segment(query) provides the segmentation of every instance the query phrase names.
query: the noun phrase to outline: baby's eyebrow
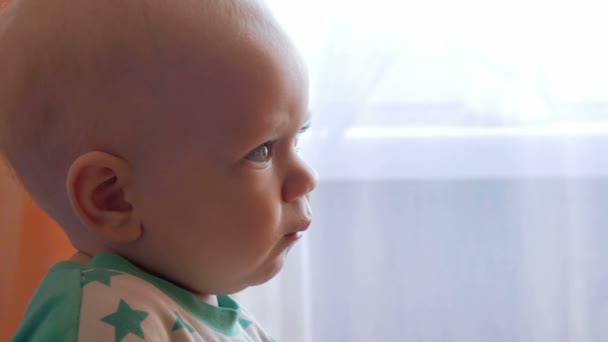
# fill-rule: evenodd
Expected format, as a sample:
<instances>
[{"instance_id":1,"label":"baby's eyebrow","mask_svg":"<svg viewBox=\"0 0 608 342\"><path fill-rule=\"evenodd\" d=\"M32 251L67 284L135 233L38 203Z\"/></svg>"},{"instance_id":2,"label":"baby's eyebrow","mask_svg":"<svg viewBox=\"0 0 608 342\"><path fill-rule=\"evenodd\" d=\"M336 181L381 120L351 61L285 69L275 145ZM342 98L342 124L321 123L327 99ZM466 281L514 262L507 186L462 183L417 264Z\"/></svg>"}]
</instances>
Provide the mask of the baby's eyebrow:
<instances>
[{"instance_id":1,"label":"baby's eyebrow","mask_svg":"<svg viewBox=\"0 0 608 342\"><path fill-rule=\"evenodd\" d=\"M312 124L311 120L312 114L310 111L307 111L305 118L306 119L304 124L302 126L299 131L300 134L304 133L310 128Z\"/></svg>"},{"instance_id":2,"label":"baby's eyebrow","mask_svg":"<svg viewBox=\"0 0 608 342\"><path fill-rule=\"evenodd\" d=\"M310 120L306 122L300 129L299 133L304 133L311 127L312 123Z\"/></svg>"}]
</instances>

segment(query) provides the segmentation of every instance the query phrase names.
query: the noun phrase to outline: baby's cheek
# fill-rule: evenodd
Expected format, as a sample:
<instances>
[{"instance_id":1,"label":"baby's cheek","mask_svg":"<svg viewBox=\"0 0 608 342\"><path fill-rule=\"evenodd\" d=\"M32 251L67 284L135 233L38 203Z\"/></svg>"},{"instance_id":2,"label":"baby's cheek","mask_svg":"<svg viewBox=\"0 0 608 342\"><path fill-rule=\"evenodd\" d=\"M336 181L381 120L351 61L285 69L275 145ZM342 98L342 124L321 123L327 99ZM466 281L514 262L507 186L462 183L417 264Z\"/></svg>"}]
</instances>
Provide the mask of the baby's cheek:
<instances>
[{"instance_id":1,"label":"baby's cheek","mask_svg":"<svg viewBox=\"0 0 608 342\"><path fill-rule=\"evenodd\" d=\"M258 208L256 213L257 223L254 233L264 240L271 240L270 242L275 239L277 235L281 234L284 224L282 224L283 216L281 210L281 206L270 202L266 202Z\"/></svg>"},{"instance_id":2,"label":"baby's cheek","mask_svg":"<svg viewBox=\"0 0 608 342\"><path fill-rule=\"evenodd\" d=\"M275 206L267 202L258 201L244 207L241 213L234 216L238 221L235 226L238 234L243 245L242 247L255 253L262 253L275 243L281 229L281 216L280 207Z\"/></svg>"},{"instance_id":3,"label":"baby's cheek","mask_svg":"<svg viewBox=\"0 0 608 342\"><path fill-rule=\"evenodd\" d=\"M281 213L281 203L280 196L274 196L271 184L265 186L257 185L250 185L250 188L245 189L235 196L235 200L231 205L232 214L242 221L244 221L254 229L258 231L275 227L280 223ZM276 193L280 193L278 190Z\"/></svg>"}]
</instances>

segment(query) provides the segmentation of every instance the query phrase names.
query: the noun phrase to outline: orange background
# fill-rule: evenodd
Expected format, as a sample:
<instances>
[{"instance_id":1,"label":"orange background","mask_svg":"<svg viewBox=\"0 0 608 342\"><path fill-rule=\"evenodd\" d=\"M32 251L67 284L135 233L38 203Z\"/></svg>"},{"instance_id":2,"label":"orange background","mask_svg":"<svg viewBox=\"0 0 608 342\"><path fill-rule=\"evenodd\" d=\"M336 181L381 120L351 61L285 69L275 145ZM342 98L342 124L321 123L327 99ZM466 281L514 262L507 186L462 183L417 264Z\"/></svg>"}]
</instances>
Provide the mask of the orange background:
<instances>
[{"instance_id":1,"label":"orange background","mask_svg":"<svg viewBox=\"0 0 608 342\"><path fill-rule=\"evenodd\" d=\"M41 211L17 184L8 170L3 163L0 167L0 280L0 341L8 341L17 328L31 296L51 265L59 261L69 258L74 251L69 242L55 222Z\"/></svg>"},{"instance_id":2,"label":"orange background","mask_svg":"<svg viewBox=\"0 0 608 342\"><path fill-rule=\"evenodd\" d=\"M52 264L68 258L74 251L67 239L56 223L41 211L24 192L5 165L4 161L0 159L0 341L8 341L17 328L28 303L37 286ZM0 12L6 4L9 0L0 0Z\"/></svg>"}]
</instances>

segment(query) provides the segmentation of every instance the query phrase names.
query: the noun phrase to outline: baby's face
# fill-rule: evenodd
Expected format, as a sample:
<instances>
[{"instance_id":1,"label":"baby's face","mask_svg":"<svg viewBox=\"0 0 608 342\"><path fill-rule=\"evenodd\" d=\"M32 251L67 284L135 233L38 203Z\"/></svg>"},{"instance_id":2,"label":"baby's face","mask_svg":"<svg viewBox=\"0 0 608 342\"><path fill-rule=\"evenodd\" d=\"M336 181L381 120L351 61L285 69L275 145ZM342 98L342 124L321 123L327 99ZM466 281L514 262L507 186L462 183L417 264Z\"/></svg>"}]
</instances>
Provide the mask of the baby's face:
<instances>
[{"instance_id":1,"label":"baby's face","mask_svg":"<svg viewBox=\"0 0 608 342\"><path fill-rule=\"evenodd\" d=\"M290 45L277 37L270 38L261 36L237 43L233 50L214 62L213 72L201 72L205 67L197 64L196 60L168 79L169 84L175 84L180 92L170 101L176 114L166 121L158 124L163 130L161 144L151 135L149 158L143 167L135 169L134 210L143 223L144 231L140 244L139 262L150 270L196 292L208 294L232 293L268 280L280 270L287 252L312 222L308 196L317 184L317 175L297 154L297 137L309 123L307 79L305 70Z\"/></svg>"}]
</instances>

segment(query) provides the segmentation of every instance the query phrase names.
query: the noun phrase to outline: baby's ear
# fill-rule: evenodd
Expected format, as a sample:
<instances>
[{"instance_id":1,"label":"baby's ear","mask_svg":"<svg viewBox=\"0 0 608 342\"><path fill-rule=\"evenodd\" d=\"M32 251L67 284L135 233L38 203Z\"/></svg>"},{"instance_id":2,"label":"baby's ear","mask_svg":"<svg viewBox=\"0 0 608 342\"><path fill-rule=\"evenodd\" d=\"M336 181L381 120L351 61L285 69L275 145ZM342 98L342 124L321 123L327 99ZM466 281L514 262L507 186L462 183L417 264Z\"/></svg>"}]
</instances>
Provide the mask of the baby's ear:
<instances>
[{"instance_id":1,"label":"baby's ear","mask_svg":"<svg viewBox=\"0 0 608 342\"><path fill-rule=\"evenodd\" d=\"M140 238L143 232L141 223L134 214L134 204L130 202L128 194L132 184L132 172L130 166L125 160L103 152L90 152L81 156L74 161L69 169L66 183L67 191L72 207L86 227L98 237L108 242L122 244L134 242Z\"/></svg>"}]
</instances>

